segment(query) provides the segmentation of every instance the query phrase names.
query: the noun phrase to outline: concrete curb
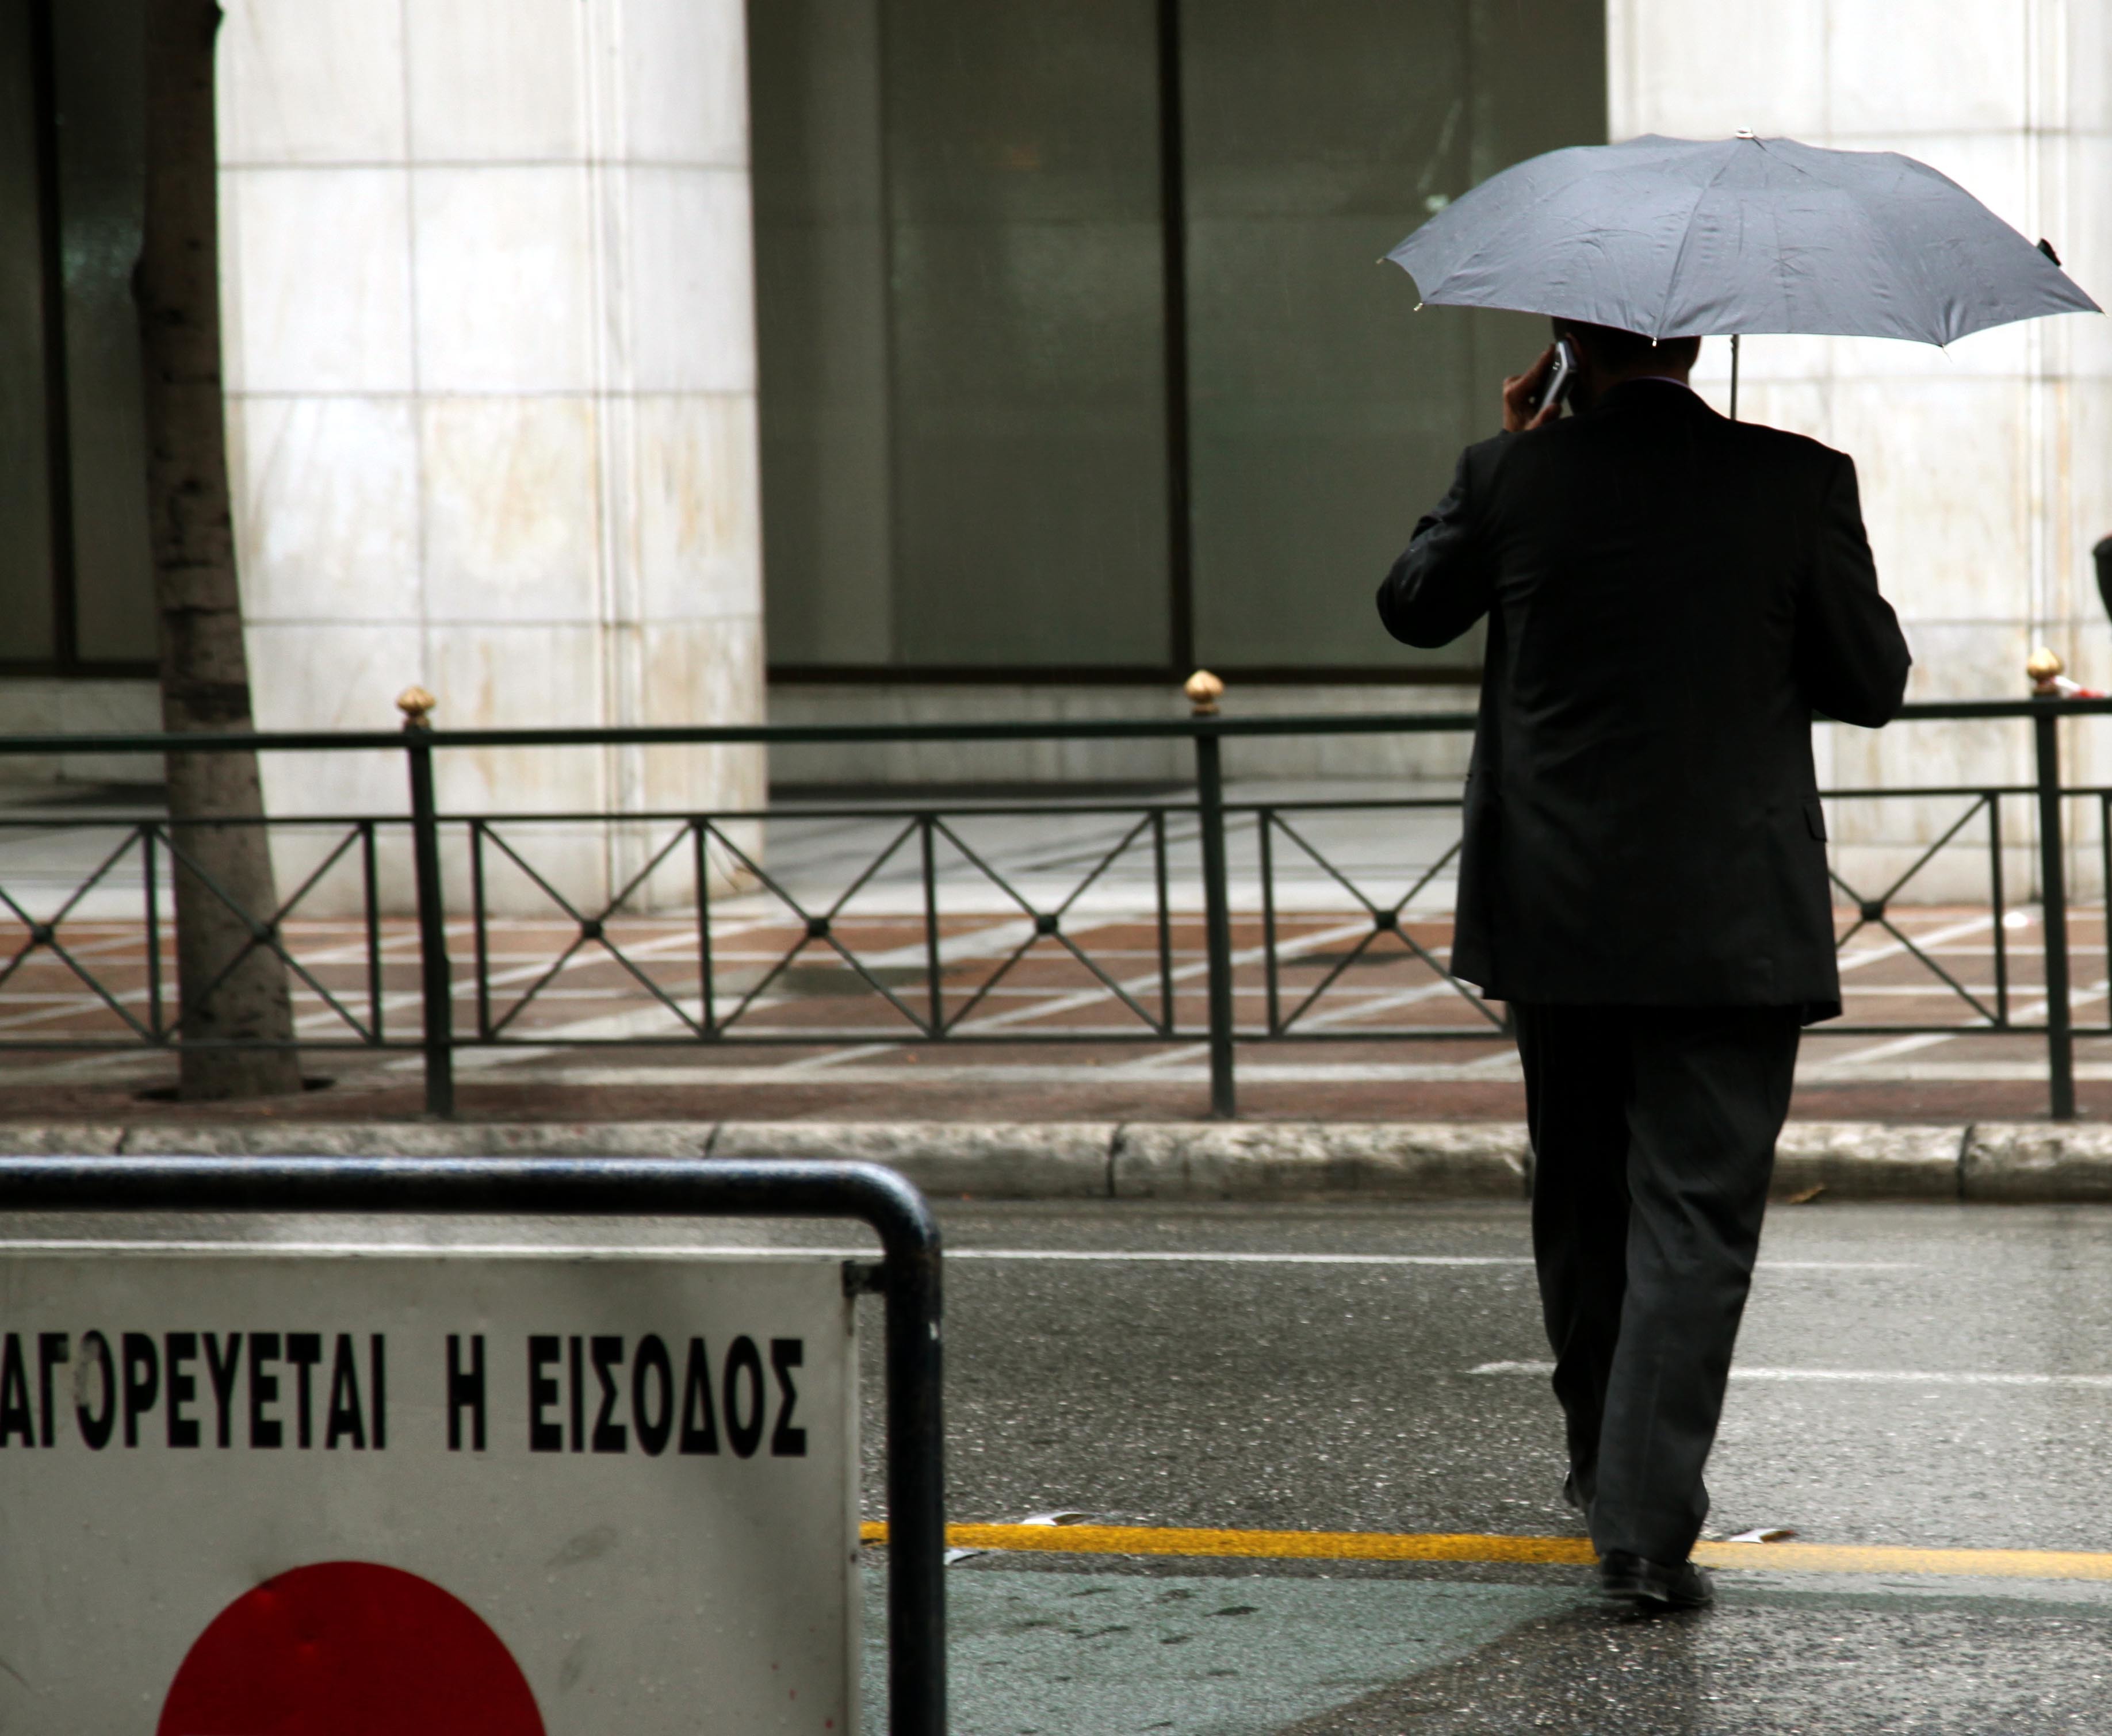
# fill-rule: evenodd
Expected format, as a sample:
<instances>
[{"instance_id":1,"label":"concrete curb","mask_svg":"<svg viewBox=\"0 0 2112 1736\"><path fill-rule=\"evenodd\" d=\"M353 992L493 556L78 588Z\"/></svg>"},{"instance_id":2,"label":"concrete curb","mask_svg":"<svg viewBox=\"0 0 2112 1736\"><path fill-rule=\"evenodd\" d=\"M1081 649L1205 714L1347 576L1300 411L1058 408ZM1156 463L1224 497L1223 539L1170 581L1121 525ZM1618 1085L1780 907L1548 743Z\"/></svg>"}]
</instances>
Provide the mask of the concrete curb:
<instances>
[{"instance_id":1,"label":"concrete curb","mask_svg":"<svg viewBox=\"0 0 2112 1736\"><path fill-rule=\"evenodd\" d=\"M1961 1196L1963 1152L1971 1129L1936 1126L1897 1126L1858 1123L1792 1123L1786 1126L1778 1144L1771 1193L1776 1199L1826 1197L1836 1198L1956 1199Z\"/></svg>"},{"instance_id":2,"label":"concrete curb","mask_svg":"<svg viewBox=\"0 0 2112 1736\"><path fill-rule=\"evenodd\" d=\"M0 1124L0 1147L17 1155L790 1157L885 1163L933 1195L989 1199L1240 1201L1517 1198L1524 1195L1530 1157L1523 1125L1493 1123L1350 1123L569 1122L215 1123ZM1781 1139L1773 1192L1777 1198L2069 1202L2112 1202L2112 1125L2026 1123L1946 1126L1792 1121Z\"/></svg>"},{"instance_id":3,"label":"concrete curb","mask_svg":"<svg viewBox=\"0 0 2112 1736\"><path fill-rule=\"evenodd\" d=\"M1969 1200L2005 1202L2101 1202L2112 1199L2112 1126L2099 1124L1982 1124L1968 1130L1960 1159L1960 1197Z\"/></svg>"},{"instance_id":4,"label":"concrete curb","mask_svg":"<svg viewBox=\"0 0 2112 1736\"><path fill-rule=\"evenodd\" d=\"M1113 1151L1109 1192L1117 1198L1204 1200L1517 1198L1524 1196L1527 1161L1526 1129L1515 1124L1132 1124L1117 1130Z\"/></svg>"},{"instance_id":5,"label":"concrete curb","mask_svg":"<svg viewBox=\"0 0 2112 1736\"><path fill-rule=\"evenodd\" d=\"M710 1155L731 1158L776 1157L877 1162L894 1168L926 1193L994 1199L1074 1199L1107 1197L1111 1190L1110 1168L1119 1130L1115 1123L1002 1124L758 1122L724 1124L712 1143Z\"/></svg>"}]
</instances>

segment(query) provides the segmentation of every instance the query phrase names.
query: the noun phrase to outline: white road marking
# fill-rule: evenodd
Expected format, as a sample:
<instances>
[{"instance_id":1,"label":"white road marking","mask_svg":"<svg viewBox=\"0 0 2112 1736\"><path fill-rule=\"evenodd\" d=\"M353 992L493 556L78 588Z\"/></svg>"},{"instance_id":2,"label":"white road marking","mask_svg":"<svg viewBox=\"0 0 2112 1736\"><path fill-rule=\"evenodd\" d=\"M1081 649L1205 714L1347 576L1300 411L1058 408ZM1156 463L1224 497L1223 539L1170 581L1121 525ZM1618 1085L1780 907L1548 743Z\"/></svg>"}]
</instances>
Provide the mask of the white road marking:
<instances>
[{"instance_id":1,"label":"white road marking","mask_svg":"<svg viewBox=\"0 0 2112 1736\"><path fill-rule=\"evenodd\" d=\"M376 1257L412 1256L467 1256L584 1259L686 1259L698 1257L869 1257L873 1250L844 1247L784 1247L759 1244L726 1245L403 1241L320 1242L279 1239L266 1234L256 1238L212 1241L194 1239L0 1238L0 1253L67 1254L113 1252L160 1255L207 1255Z\"/></svg>"},{"instance_id":2,"label":"white road marking","mask_svg":"<svg viewBox=\"0 0 2112 1736\"><path fill-rule=\"evenodd\" d=\"M1969 1036L1993 1034L1984 1026L1964 1028L1955 1033L1917 1034L1885 1041L1818 1063L1814 1070L1827 1075L1861 1069L1872 1063L1930 1048ZM2103 998L2112 988L2112 979L2105 979L2087 989L2073 989L2069 998L2072 1010ZM2018 1024L2046 1017L2051 1002L2043 998L2012 1008L2011 1019ZM2033 1077L2046 1077L2043 1064Z\"/></svg>"},{"instance_id":3,"label":"white road marking","mask_svg":"<svg viewBox=\"0 0 2112 1736\"><path fill-rule=\"evenodd\" d=\"M907 1061L884 1066L833 1065L824 1072L781 1064L759 1066L721 1065L703 1060L692 1066L539 1066L535 1082L552 1085L607 1087L694 1087L793 1084L817 1079L848 1086L906 1085L919 1083L1108 1086L1111 1082L1189 1088L1208 1081L1208 1068L1194 1066L1133 1071L1114 1064L933 1065ZM1237 1077L1248 1084L1445 1083L1521 1076L1514 1054L1494 1057L1495 1068L1455 1063L1313 1065L1240 1063ZM475 1061L479 1069L526 1057L525 1051L457 1051L458 1073ZM1131 1034L1113 1027L1099 1026L1066 1034L1082 1043L1104 1036ZM0 1071L0 1081L26 1078L27 1071ZM883 1052L896 1046L873 1045L867 1052ZM414 1070L416 1059L397 1064Z\"/></svg>"},{"instance_id":4,"label":"white road marking","mask_svg":"<svg viewBox=\"0 0 2112 1736\"><path fill-rule=\"evenodd\" d=\"M1363 1253L1203 1251L1149 1251L949 1248L943 1257L949 1262L967 1260L1072 1262L1373 1266L1531 1266L1531 1257Z\"/></svg>"},{"instance_id":5,"label":"white road marking","mask_svg":"<svg viewBox=\"0 0 2112 1736\"><path fill-rule=\"evenodd\" d=\"M995 1031L1113 1002L1120 1005L1114 993L1104 985L1055 995L1036 1004L976 1018L956 1027L961 1034L983 1036ZM1279 945L1278 956L1282 958L1367 932L1370 925L1366 921L1321 931ZM790 1064L803 1070L826 1066L835 1077L841 1062L882 1052L886 1046L863 1045L854 1049L833 1051L808 1061ZM1151 995L1163 981L1159 973L1154 970L1119 980L1121 988L1133 997ZM1208 971L1206 957L1174 968L1169 975L1174 982L1187 981ZM1265 949L1256 948L1234 952L1231 961L1235 966L1263 958ZM1084 1069L1086 1077L1101 1076L1106 1069ZM1090 1032L1077 1034L1089 1038Z\"/></svg>"},{"instance_id":6,"label":"white road marking","mask_svg":"<svg viewBox=\"0 0 2112 1736\"><path fill-rule=\"evenodd\" d=\"M1082 1262L1377 1266L1522 1267L1532 1266L1532 1257L1426 1254L1218 1251L1138 1251L953 1247L944 1255L948 1262L965 1260ZM1761 1261L1759 1269L1845 1270L1914 1269L1910 1262ZM1474 1372L1508 1371L1511 1365L1489 1365Z\"/></svg>"},{"instance_id":7,"label":"white road marking","mask_svg":"<svg viewBox=\"0 0 2112 1736\"><path fill-rule=\"evenodd\" d=\"M1949 1387L2051 1388L2112 1391L2112 1375L2068 1375L1976 1371L1892 1370L1732 1367L1732 1380L1840 1384L1882 1384ZM1543 1361L1500 1361L1482 1364L1468 1370L1470 1375L1552 1375L1554 1364Z\"/></svg>"},{"instance_id":8,"label":"white road marking","mask_svg":"<svg viewBox=\"0 0 2112 1736\"><path fill-rule=\"evenodd\" d=\"M0 1252L290 1252L350 1256L407 1252L550 1257L751 1255L863 1257L872 1250L845 1246L681 1243L634 1244L517 1242L456 1242L428 1239L336 1241L288 1240L269 1234L251 1239L0 1237ZM1519 1267L1532 1266L1530 1257L1298 1252L1090 1250L954 1247L945 1251L944 1261L1213 1264L1363 1266ZM1762 1261L1762 1269L1905 1270L1906 1262ZM1478 1366L1473 1374L1550 1372L1552 1363L1501 1362ZM1807 1377L1802 1371L1733 1370L1746 1378ZM1938 1377L1821 1375L1811 1378L1915 1379ZM2090 1384L2112 1384L2112 1377L2066 1377ZM2060 1377L1994 1377L2025 1382Z\"/></svg>"},{"instance_id":9,"label":"white road marking","mask_svg":"<svg viewBox=\"0 0 2112 1736\"><path fill-rule=\"evenodd\" d=\"M1991 931L1994 925L1991 916L1971 918L1923 934L1910 934L1909 938L1923 952L1973 934ZM1878 946L1864 948L1841 956L1837 967L1844 972L1892 958L1909 956L1909 948L1903 943L1895 940Z\"/></svg>"}]
</instances>

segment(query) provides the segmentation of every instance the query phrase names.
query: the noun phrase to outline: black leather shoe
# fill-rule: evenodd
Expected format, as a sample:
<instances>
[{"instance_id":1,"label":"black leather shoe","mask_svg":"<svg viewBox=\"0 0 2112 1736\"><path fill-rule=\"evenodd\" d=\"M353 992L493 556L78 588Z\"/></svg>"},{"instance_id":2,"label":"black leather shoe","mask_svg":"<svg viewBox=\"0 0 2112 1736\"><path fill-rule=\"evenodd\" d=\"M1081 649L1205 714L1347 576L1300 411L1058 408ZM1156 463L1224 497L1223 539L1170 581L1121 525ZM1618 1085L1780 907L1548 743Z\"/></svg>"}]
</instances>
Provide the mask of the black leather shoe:
<instances>
[{"instance_id":1,"label":"black leather shoe","mask_svg":"<svg viewBox=\"0 0 2112 1736\"><path fill-rule=\"evenodd\" d=\"M1600 1563L1601 1589L1607 1598L1626 1602L1640 1611L1696 1609L1708 1606L1714 1602L1714 1585L1707 1572L1690 1561L1670 1566L1650 1561L1627 1551L1608 1551Z\"/></svg>"}]
</instances>

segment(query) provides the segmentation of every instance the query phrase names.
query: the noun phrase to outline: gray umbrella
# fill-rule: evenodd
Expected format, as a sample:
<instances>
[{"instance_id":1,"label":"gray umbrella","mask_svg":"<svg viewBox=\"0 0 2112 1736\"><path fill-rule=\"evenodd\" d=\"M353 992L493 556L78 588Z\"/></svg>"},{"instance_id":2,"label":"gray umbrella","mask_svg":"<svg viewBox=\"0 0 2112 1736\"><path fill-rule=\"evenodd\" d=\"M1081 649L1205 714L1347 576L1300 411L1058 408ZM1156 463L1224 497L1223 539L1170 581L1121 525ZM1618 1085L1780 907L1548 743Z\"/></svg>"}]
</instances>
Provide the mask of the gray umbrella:
<instances>
[{"instance_id":1,"label":"gray umbrella","mask_svg":"<svg viewBox=\"0 0 2112 1736\"><path fill-rule=\"evenodd\" d=\"M1751 333L1876 336L1945 344L1982 329L2055 312L2102 311L2042 252L1945 175L1898 153L1841 152L1746 135L1706 143L1648 135L1622 144L1555 150L1504 170L1433 216L1386 257L1410 272L1426 303L1485 307L1557 316L1663 337Z\"/></svg>"}]
</instances>

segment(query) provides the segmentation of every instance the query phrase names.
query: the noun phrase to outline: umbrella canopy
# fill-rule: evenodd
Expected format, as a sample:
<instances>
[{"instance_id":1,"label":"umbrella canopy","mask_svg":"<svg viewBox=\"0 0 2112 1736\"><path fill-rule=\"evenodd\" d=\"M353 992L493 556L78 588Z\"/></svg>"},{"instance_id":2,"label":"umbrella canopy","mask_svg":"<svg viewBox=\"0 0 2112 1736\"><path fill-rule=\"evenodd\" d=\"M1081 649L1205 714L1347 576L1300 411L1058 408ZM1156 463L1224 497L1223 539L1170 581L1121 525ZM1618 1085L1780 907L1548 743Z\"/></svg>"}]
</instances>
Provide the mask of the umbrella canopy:
<instances>
[{"instance_id":1,"label":"umbrella canopy","mask_svg":"<svg viewBox=\"0 0 2112 1736\"><path fill-rule=\"evenodd\" d=\"M1690 141L1651 135L1616 145L1559 149L1512 166L1449 205L1386 256L1410 273L1424 302L1540 313L1632 330L1655 338L1759 333L1887 337L1945 344L1982 329L2049 314L2102 310L2043 252L1946 176L1901 154L1824 150L1784 139Z\"/></svg>"}]
</instances>

